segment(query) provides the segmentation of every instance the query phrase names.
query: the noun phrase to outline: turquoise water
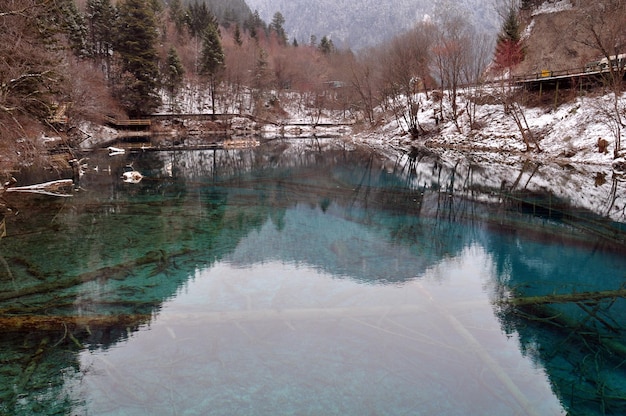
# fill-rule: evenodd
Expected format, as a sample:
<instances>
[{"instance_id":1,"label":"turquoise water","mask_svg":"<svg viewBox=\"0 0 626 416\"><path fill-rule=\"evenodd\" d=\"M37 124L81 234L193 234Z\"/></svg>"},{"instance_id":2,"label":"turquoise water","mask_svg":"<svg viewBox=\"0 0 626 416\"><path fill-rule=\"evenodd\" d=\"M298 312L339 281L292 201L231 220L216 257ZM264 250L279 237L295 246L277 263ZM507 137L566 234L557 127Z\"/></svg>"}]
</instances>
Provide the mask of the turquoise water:
<instances>
[{"instance_id":1,"label":"turquoise water","mask_svg":"<svg viewBox=\"0 0 626 416\"><path fill-rule=\"evenodd\" d=\"M469 174L432 158L419 156L408 168L367 151L309 142L293 147L278 141L253 149L187 152L133 153L121 157L92 153L73 198L21 195L5 196L12 210L5 213L6 236L0 239L0 415L30 415L585 415L624 414L626 386L623 298L617 296L517 306L511 300L544 295L620 291L626 276L621 225L551 197L510 193L468 180ZM124 183L119 177L129 166L145 175L140 183Z\"/></svg>"}]
</instances>

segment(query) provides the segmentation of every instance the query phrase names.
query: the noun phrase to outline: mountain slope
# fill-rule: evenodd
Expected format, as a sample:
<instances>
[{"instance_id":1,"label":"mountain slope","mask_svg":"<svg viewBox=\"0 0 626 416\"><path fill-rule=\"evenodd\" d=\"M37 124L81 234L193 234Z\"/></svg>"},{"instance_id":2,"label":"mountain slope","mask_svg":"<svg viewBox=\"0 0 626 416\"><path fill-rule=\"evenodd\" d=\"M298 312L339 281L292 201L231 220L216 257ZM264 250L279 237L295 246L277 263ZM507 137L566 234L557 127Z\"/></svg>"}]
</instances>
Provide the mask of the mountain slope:
<instances>
[{"instance_id":1,"label":"mountain slope","mask_svg":"<svg viewBox=\"0 0 626 416\"><path fill-rule=\"evenodd\" d=\"M491 2L478 0L464 0L452 3L447 1L406 0L246 0L252 10L258 10L260 17L269 22L277 11L285 17L285 28L290 40L295 38L300 43L308 43L312 34L319 40L323 36L328 36L337 47L357 49L378 44L394 35L411 27L417 22L423 20L425 15L442 14L454 8L470 18L477 28L490 33L496 33L499 25L496 13Z\"/></svg>"}]
</instances>

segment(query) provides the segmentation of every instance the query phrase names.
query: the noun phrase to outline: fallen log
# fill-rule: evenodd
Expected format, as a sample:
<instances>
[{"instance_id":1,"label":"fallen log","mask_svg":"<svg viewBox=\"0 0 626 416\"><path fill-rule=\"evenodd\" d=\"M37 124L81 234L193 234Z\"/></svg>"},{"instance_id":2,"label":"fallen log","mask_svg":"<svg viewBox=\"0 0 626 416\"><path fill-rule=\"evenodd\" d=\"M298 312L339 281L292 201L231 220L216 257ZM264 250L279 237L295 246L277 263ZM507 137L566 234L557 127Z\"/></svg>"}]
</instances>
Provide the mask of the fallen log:
<instances>
[{"instance_id":1,"label":"fallen log","mask_svg":"<svg viewBox=\"0 0 626 416\"><path fill-rule=\"evenodd\" d=\"M585 326L584 322L579 321L571 318L564 313L556 310L544 304L529 304L519 308L523 313L522 318L542 323L547 323L555 325L563 330L569 330L578 332L583 337L591 341L602 345L614 354L626 360L626 345L617 338L613 336L607 336L599 333L596 329ZM592 337L584 334L594 334Z\"/></svg>"},{"instance_id":2,"label":"fallen log","mask_svg":"<svg viewBox=\"0 0 626 416\"><path fill-rule=\"evenodd\" d=\"M621 289L591 292L585 292L561 294L554 294L537 296L521 297L513 297L496 302L498 305L521 306L553 304L572 303L598 301L615 298L626 298L626 288L620 288Z\"/></svg>"},{"instance_id":3,"label":"fallen log","mask_svg":"<svg viewBox=\"0 0 626 416\"><path fill-rule=\"evenodd\" d=\"M74 332L86 329L91 330L100 328L123 327L135 327L150 322L152 316L148 314L119 314L117 315L70 316L56 315L24 315L0 316L0 331L4 332L57 331L63 332L68 331Z\"/></svg>"},{"instance_id":4,"label":"fallen log","mask_svg":"<svg viewBox=\"0 0 626 416\"><path fill-rule=\"evenodd\" d=\"M181 255L189 253L191 250L182 250L174 254L168 255L164 250L155 250L147 253L143 256L117 265L105 267L73 277L64 278L53 282L44 283L14 291L0 293L0 301L4 301L42 293L51 293L55 291L65 289L101 278L107 279L116 278L122 278L133 272L133 268L155 264L157 269L161 271L169 264L169 259Z\"/></svg>"},{"instance_id":5,"label":"fallen log","mask_svg":"<svg viewBox=\"0 0 626 416\"><path fill-rule=\"evenodd\" d=\"M5 188L4 191L8 193L15 192L31 193L51 196L64 197L70 197L73 195L67 191L73 188L73 179L64 179L26 186L14 186Z\"/></svg>"}]
</instances>

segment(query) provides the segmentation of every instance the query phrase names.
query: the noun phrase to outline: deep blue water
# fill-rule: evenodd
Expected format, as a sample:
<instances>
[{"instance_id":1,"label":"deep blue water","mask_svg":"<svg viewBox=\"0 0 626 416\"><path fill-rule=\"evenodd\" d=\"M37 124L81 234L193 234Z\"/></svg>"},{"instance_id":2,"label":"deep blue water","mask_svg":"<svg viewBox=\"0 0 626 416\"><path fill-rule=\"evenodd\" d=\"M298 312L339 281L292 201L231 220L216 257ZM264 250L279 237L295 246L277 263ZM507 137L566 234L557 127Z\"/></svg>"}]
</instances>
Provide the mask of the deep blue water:
<instances>
[{"instance_id":1,"label":"deep blue water","mask_svg":"<svg viewBox=\"0 0 626 416\"><path fill-rule=\"evenodd\" d=\"M293 146L278 141L252 149L181 152L149 152L110 157L104 153L91 153L72 198L5 193L5 236L0 239L0 415L16 415L596 415L626 413L626 384L623 286L626 276L622 224L551 195L481 183L474 175L429 156L416 154L410 163L390 161L367 150L327 145L314 140ZM515 306L515 300L548 295L565 295L566 299ZM131 168L145 175L140 183L124 183L120 176ZM25 172L19 180L35 182L41 179ZM580 300L566 297L584 292Z\"/></svg>"}]
</instances>

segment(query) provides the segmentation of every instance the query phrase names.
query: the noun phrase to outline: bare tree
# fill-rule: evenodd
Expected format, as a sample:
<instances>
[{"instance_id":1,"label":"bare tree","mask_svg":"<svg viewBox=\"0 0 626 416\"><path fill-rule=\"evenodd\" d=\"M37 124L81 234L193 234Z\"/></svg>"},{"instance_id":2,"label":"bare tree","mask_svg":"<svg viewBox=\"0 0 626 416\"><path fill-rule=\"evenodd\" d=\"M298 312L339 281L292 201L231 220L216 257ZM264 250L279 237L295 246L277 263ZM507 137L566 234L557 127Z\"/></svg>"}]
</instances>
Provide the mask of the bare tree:
<instances>
[{"instance_id":1,"label":"bare tree","mask_svg":"<svg viewBox=\"0 0 626 416\"><path fill-rule=\"evenodd\" d=\"M493 38L485 33L474 35L475 42L470 46L469 57L467 64L462 70L462 82L467 85L468 98L465 100L466 104L465 110L468 118L469 126L471 130L477 128L476 112L478 103L484 92L485 78L484 80L486 70L492 58L493 44Z\"/></svg>"},{"instance_id":2,"label":"bare tree","mask_svg":"<svg viewBox=\"0 0 626 416\"><path fill-rule=\"evenodd\" d=\"M32 138L38 136L43 125L51 114L58 97L66 93L60 68L62 55L59 50L64 40L57 24L60 11L55 2L40 0L14 0L0 2L0 144L3 155L19 153L24 157L37 155L35 142Z\"/></svg>"},{"instance_id":3,"label":"bare tree","mask_svg":"<svg viewBox=\"0 0 626 416\"><path fill-rule=\"evenodd\" d=\"M417 138L422 130L419 120L422 96L419 92L429 77L428 69L429 57L429 51L433 38L433 27L429 24L420 24L410 31L391 40L386 48L386 52L382 61L385 65L385 69L382 74L384 81L384 87L387 92L392 103L392 109L400 127L405 129L412 137Z\"/></svg>"},{"instance_id":4,"label":"bare tree","mask_svg":"<svg viewBox=\"0 0 626 416\"><path fill-rule=\"evenodd\" d=\"M375 97L376 86L376 73L372 60L369 56L362 54L353 61L351 67L351 87L358 97L353 104L356 110L363 114L364 118L370 123L374 123L374 110L377 104Z\"/></svg>"},{"instance_id":5,"label":"bare tree","mask_svg":"<svg viewBox=\"0 0 626 416\"><path fill-rule=\"evenodd\" d=\"M442 93L447 93L451 108L451 118L460 132L460 126L458 122L459 112L457 98L461 84L463 71L467 68L470 57L471 46L473 42L471 27L463 17L459 14L450 13L442 16L440 23L437 25L436 38L432 48L433 58L433 65L441 83Z\"/></svg>"},{"instance_id":6,"label":"bare tree","mask_svg":"<svg viewBox=\"0 0 626 416\"><path fill-rule=\"evenodd\" d=\"M586 2L580 9L581 17L578 22L583 29L583 38L579 39L580 42L595 49L604 58L599 62L604 63L601 67L605 84L613 93L612 110L608 118L608 123L612 130L615 139L614 158L618 157L621 150L621 139L625 126L626 104L620 99L624 88L626 69L626 31L624 27L626 20L626 0L604 0L600 1Z\"/></svg>"}]
</instances>

